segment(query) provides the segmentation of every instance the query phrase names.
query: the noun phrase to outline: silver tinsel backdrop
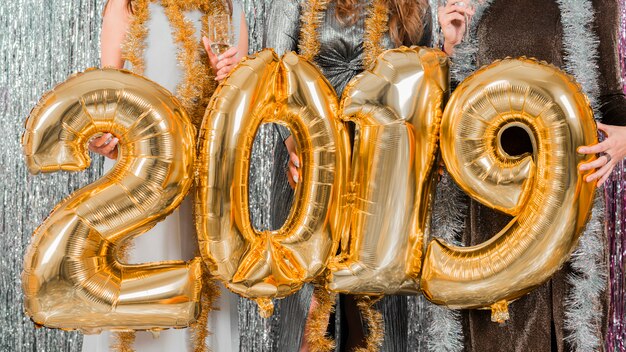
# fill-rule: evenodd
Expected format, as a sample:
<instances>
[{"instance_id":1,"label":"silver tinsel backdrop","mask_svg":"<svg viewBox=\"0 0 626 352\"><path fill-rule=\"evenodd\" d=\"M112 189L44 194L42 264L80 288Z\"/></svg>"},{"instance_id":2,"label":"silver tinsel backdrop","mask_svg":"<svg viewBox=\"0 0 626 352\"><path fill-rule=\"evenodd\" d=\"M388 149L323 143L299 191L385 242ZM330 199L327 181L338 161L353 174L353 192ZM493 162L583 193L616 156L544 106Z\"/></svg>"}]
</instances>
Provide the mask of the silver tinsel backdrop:
<instances>
[{"instance_id":1,"label":"silver tinsel backdrop","mask_svg":"<svg viewBox=\"0 0 626 352\"><path fill-rule=\"evenodd\" d=\"M82 336L77 333L67 333L45 329L36 329L23 312L20 276L24 252L34 230L49 213L55 204L74 190L96 180L102 172L102 158L95 158L91 168L87 172L70 174L63 173L33 177L27 173L21 154L20 138L25 118L43 93L64 80L72 73L99 64L98 42L103 0L22 0L18 1L1 1L0 9L0 114L4 136L0 156L0 171L2 204L0 254L0 351L80 351Z\"/></svg>"},{"instance_id":2,"label":"silver tinsel backdrop","mask_svg":"<svg viewBox=\"0 0 626 352\"><path fill-rule=\"evenodd\" d=\"M2 0L0 4L0 117L5 135L0 153L0 170L2 206L0 221L2 240L0 244L0 351L80 351L82 342L81 334L45 329L36 329L23 313L20 277L23 256L33 231L46 217L54 205L73 191L94 181L102 174L102 158L94 157L92 167L86 172L31 176L27 172L21 155L20 138L24 120L41 95L74 73L100 64L98 52L102 10L105 0ZM452 312L432 305L420 297L409 297L406 313L409 317L407 351L435 350L460 350L460 327ZM271 128L262 127L258 135L253 154L251 196L251 205L255 227L262 230L269 227L269 186L271 179L271 160L275 137ZM239 305L239 320L241 335L241 351L276 351L279 310L271 319L260 319L255 303L241 298ZM261 49L265 12L272 0L245 0L244 4L250 30L251 53ZM613 315L613 338L619 342L614 347L623 346L624 332L623 289L624 256L617 258L619 277L611 277L617 285L620 310ZM618 221L615 242L624 241L623 232L618 229L624 224ZM622 168L612 185L622 197L623 188L618 186ZM617 209L610 209L618 214L623 208L622 202L616 202ZM626 43L626 31L621 30L622 44ZM616 218L623 219L623 213Z\"/></svg>"}]
</instances>

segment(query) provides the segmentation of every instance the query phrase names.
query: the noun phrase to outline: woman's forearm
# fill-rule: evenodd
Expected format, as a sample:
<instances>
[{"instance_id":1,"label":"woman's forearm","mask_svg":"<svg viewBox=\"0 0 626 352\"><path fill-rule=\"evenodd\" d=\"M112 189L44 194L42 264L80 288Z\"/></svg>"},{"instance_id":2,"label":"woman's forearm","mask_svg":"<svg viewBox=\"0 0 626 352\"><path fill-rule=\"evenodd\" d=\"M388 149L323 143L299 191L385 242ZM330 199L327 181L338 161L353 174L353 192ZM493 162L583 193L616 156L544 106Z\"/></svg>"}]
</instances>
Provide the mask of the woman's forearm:
<instances>
[{"instance_id":1,"label":"woman's forearm","mask_svg":"<svg viewBox=\"0 0 626 352\"><path fill-rule=\"evenodd\" d=\"M125 39L129 24L130 16L127 5L126 0L111 0L106 7L103 19L101 38L101 67L107 67L122 68L124 64L122 56L122 45Z\"/></svg>"}]
</instances>

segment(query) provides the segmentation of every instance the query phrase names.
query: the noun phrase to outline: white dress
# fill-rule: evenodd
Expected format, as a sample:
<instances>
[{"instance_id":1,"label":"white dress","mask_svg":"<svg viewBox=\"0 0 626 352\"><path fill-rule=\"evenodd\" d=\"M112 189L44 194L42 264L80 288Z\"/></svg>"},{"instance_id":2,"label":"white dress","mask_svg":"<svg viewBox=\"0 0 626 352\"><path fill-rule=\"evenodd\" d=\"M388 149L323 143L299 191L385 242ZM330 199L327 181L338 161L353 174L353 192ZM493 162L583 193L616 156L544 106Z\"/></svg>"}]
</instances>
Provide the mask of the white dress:
<instances>
[{"instance_id":1,"label":"white dress","mask_svg":"<svg viewBox=\"0 0 626 352\"><path fill-rule=\"evenodd\" d=\"M141 263L172 260L190 260L198 249L195 233L192 202L193 194L189 194L178 209L153 228L134 240L130 255L129 263ZM148 35L146 39L145 64L145 76L161 85L173 93L182 77L181 65L177 61L177 46L172 37L172 29L161 5L157 3L150 3L150 18L147 23ZM237 304L238 296L230 292L220 284L221 294L214 311L210 312L208 328L210 332L206 342L212 352L233 352L239 350L239 338ZM137 332L133 347L136 352L185 351L193 351L191 331L188 329L171 329L160 332L157 338L151 332ZM109 351L112 339L110 331L97 335L85 335L82 352L100 352ZM195 24L197 40L200 41L201 25L201 12L192 10L184 15ZM234 1L233 22L238 43L239 25L242 11L240 5ZM105 163L105 171L112 168L114 161L108 159Z\"/></svg>"}]
</instances>

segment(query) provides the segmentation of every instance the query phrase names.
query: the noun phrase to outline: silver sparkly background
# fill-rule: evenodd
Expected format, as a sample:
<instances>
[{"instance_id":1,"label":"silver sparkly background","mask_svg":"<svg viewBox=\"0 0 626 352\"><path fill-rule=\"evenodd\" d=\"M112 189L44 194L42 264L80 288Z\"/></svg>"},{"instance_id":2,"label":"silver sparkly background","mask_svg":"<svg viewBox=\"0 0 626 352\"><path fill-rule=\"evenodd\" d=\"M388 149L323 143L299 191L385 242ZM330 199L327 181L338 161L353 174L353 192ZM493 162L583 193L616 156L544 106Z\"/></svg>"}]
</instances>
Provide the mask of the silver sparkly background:
<instances>
[{"instance_id":1,"label":"silver sparkly background","mask_svg":"<svg viewBox=\"0 0 626 352\"><path fill-rule=\"evenodd\" d=\"M34 230L49 213L55 204L73 191L94 181L102 173L102 158L95 158L91 168L86 172L70 174L66 173L32 176L27 173L21 154L20 139L25 118L43 93L64 80L72 73L99 64L98 45L103 0L2 0L0 6L0 114L2 125L2 146L0 150L0 196L2 200L0 255L0 351L33 352L80 351L82 339L80 334L36 328L23 313L20 280L23 254Z\"/></svg>"}]
</instances>

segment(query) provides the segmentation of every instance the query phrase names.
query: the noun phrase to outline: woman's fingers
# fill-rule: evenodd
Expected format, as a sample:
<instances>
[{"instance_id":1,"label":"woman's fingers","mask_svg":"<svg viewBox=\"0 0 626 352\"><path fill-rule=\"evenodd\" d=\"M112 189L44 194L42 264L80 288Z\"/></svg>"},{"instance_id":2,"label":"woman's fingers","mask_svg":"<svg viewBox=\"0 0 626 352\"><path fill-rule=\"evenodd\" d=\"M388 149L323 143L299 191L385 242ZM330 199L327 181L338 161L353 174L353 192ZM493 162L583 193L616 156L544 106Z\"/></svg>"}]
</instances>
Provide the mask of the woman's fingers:
<instances>
[{"instance_id":1,"label":"woman's fingers","mask_svg":"<svg viewBox=\"0 0 626 352\"><path fill-rule=\"evenodd\" d=\"M118 138L112 138L112 133L107 133L103 135L90 141L88 145L89 150L96 153L113 159L117 158L118 151L117 147L119 140Z\"/></svg>"},{"instance_id":2,"label":"woman's fingers","mask_svg":"<svg viewBox=\"0 0 626 352\"><path fill-rule=\"evenodd\" d=\"M89 146L90 149L98 149L102 147L107 144L107 143L110 139L112 135L111 133L105 133L105 134L101 136L90 141Z\"/></svg>"},{"instance_id":3,"label":"woman's fingers","mask_svg":"<svg viewBox=\"0 0 626 352\"><path fill-rule=\"evenodd\" d=\"M298 156L295 152L289 152L289 159L288 168L287 172L288 180L292 188L295 188L297 184L300 180L300 176L299 172L300 164Z\"/></svg>"},{"instance_id":4,"label":"woman's fingers","mask_svg":"<svg viewBox=\"0 0 626 352\"><path fill-rule=\"evenodd\" d=\"M226 78L234 66L231 66L227 68L224 68L217 73L215 79L215 80L220 81L221 81Z\"/></svg>"},{"instance_id":5,"label":"woman's fingers","mask_svg":"<svg viewBox=\"0 0 626 352\"><path fill-rule=\"evenodd\" d=\"M221 68L217 71L216 76L225 76L232 71L232 70L235 66L234 63L233 65L225 66Z\"/></svg>"},{"instance_id":6,"label":"woman's fingers","mask_svg":"<svg viewBox=\"0 0 626 352\"><path fill-rule=\"evenodd\" d=\"M606 174L609 173L613 169L614 163L613 161L610 161L590 175L586 177L585 181L590 182L600 179ZM598 186L600 185L599 183Z\"/></svg>"},{"instance_id":7,"label":"woman's fingers","mask_svg":"<svg viewBox=\"0 0 626 352\"><path fill-rule=\"evenodd\" d=\"M215 69L218 62L218 58L217 57L212 51L210 47L211 42L210 41L207 37L203 37L202 40L209 59L210 65Z\"/></svg>"},{"instance_id":8,"label":"woman's fingers","mask_svg":"<svg viewBox=\"0 0 626 352\"><path fill-rule=\"evenodd\" d=\"M215 68L219 71L221 69L224 67L232 65L232 64L234 60L232 58L229 58L218 61L218 62Z\"/></svg>"},{"instance_id":9,"label":"woman's fingers","mask_svg":"<svg viewBox=\"0 0 626 352\"><path fill-rule=\"evenodd\" d=\"M457 13L447 14L442 22L442 27L444 27L448 25L451 25L453 21L459 21L461 25L465 23L465 16L461 14Z\"/></svg>"},{"instance_id":10,"label":"woman's fingers","mask_svg":"<svg viewBox=\"0 0 626 352\"><path fill-rule=\"evenodd\" d=\"M584 163L579 166L579 171L584 171L599 168L603 166L609 161L607 156L602 156L592 161Z\"/></svg>"},{"instance_id":11,"label":"woman's fingers","mask_svg":"<svg viewBox=\"0 0 626 352\"><path fill-rule=\"evenodd\" d=\"M218 60L221 61L227 58L229 58L233 57L237 54L238 50L238 48L234 46L232 47L231 47L226 51L220 55L218 56Z\"/></svg>"},{"instance_id":12,"label":"woman's fingers","mask_svg":"<svg viewBox=\"0 0 626 352\"><path fill-rule=\"evenodd\" d=\"M119 139L117 138L113 138L108 144L100 148L100 152L104 155L108 155L112 153L116 148L118 144Z\"/></svg>"},{"instance_id":13,"label":"woman's fingers","mask_svg":"<svg viewBox=\"0 0 626 352\"><path fill-rule=\"evenodd\" d=\"M584 154L596 154L600 153L605 152L610 148L610 143L609 139L606 140L600 143L594 144L596 145L583 146L578 148L578 152Z\"/></svg>"},{"instance_id":14,"label":"woman's fingers","mask_svg":"<svg viewBox=\"0 0 626 352\"><path fill-rule=\"evenodd\" d=\"M609 166L608 170L602 175L597 184L597 188L598 187L602 186L612 173L615 166L615 164L613 163L608 163L611 164L606 166Z\"/></svg>"}]
</instances>

